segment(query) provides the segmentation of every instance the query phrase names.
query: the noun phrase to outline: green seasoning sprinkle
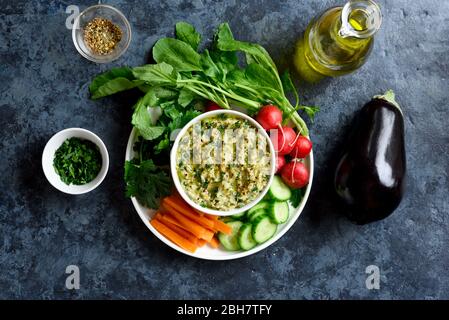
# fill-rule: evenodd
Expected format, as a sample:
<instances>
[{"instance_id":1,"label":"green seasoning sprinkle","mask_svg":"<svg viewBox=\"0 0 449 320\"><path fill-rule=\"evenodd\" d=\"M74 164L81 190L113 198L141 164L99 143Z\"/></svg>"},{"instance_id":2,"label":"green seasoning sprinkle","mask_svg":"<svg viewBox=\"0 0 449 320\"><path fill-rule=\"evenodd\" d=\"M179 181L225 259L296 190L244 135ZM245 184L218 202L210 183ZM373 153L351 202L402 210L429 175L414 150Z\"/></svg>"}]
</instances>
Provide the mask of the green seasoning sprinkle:
<instances>
[{"instance_id":1,"label":"green seasoning sprinkle","mask_svg":"<svg viewBox=\"0 0 449 320\"><path fill-rule=\"evenodd\" d=\"M55 154L53 165L57 174L59 175L62 181L68 185L72 184L77 185L82 185L91 182L97 176L100 171L102 163L102 157L100 152L98 146L90 141L77 138L69 138L59 147Z\"/></svg>"}]
</instances>

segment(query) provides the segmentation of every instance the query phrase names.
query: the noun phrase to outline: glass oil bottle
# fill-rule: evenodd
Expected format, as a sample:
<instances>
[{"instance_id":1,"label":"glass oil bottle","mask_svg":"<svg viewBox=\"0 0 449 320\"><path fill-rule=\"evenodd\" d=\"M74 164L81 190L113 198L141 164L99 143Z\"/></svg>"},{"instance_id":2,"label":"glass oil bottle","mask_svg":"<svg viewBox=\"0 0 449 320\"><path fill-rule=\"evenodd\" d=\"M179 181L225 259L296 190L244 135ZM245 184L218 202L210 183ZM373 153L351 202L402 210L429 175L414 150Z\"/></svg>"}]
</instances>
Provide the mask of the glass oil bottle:
<instances>
[{"instance_id":1,"label":"glass oil bottle","mask_svg":"<svg viewBox=\"0 0 449 320\"><path fill-rule=\"evenodd\" d=\"M322 14L311 21L304 34L303 38L299 40L296 46L294 58L294 65L300 77L309 82L314 83L326 77L335 77L349 73L359 68L364 64L370 53L373 46L374 36L380 27L382 18L380 8L374 1L368 0L361 1L351 0L343 7L330 8Z\"/></svg>"}]
</instances>

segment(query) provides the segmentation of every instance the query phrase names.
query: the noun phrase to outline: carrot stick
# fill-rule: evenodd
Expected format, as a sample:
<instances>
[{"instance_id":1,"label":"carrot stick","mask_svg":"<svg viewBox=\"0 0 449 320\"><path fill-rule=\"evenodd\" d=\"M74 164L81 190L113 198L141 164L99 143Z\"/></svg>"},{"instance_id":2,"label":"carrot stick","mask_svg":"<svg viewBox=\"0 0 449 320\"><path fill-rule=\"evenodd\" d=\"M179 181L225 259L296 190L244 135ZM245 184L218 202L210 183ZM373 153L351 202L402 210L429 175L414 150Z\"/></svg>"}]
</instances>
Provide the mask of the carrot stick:
<instances>
[{"instance_id":1,"label":"carrot stick","mask_svg":"<svg viewBox=\"0 0 449 320\"><path fill-rule=\"evenodd\" d=\"M151 225L160 233L168 239L182 248L192 253L196 251L197 247L196 245L181 236L160 222L159 220L154 219L150 221Z\"/></svg>"},{"instance_id":2,"label":"carrot stick","mask_svg":"<svg viewBox=\"0 0 449 320\"><path fill-rule=\"evenodd\" d=\"M228 225L223 222L219 220L216 220L214 225L214 229L226 234L231 234L232 232L232 228L228 226Z\"/></svg>"},{"instance_id":3,"label":"carrot stick","mask_svg":"<svg viewBox=\"0 0 449 320\"><path fill-rule=\"evenodd\" d=\"M210 246L214 248L218 248L220 244L219 239L218 241L217 237L214 236L210 242L209 243Z\"/></svg>"},{"instance_id":4,"label":"carrot stick","mask_svg":"<svg viewBox=\"0 0 449 320\"><path fill-rule=\"evenodd\" d=\"M207 228L214 229L214 222L201 216L194 211L190 209L190 207L185 206L177 201L176 200L176 199L171 197L167 197L163 199L163 201L164 205L172 208L184 215L190 219Z\"/></svg>"},{"instance_id":5,"label":"carrot stick","mask_svg":"<svg viewBox=\"0 0 449 320\"><path fill-rule=\"evenodd\" d=\"M171 223L167 217L162 215L159 215L159 216L155 218L177 233L186 239L190 241L196 245L199 246L199 240L196 236L175 224Z\"/></svg>"},{"instance_id":6,"label":"carrot stick","mask_svg":"<svg viewBox=\"0 0 449 320\"><path fill-rule=\"evenodd\" d=\"M163 216L166 221L179 227L185 229L183 230L189 231L181 224L168 212L163 215Z\"/></svg>"},{"instance_id":7,"label":"carrot stick","mask_svg":"<svg viewBox=\"0 0 449 320\"><path fill-rule=\"evenodd\" d=\"M189 228L184 227L170 212L167 212L167 213L163 215L163 219L168 222L177 226L191 233L188 229ZM216 231L209 229L205 228L205 229L207 232L207 238L211 237L210 236L209 233L210 233L214 234Z\"/></svg>"},{"instance_id":8,"label":"carrot stick","mask_svg":"<svg viewBox=\"0 0 449 320\"><path fill-rule=\"evenodd\" d=\"M156 212L152 219L160 220L162 218L162 214L158 211L159 212Z\"/></svg>"},{"instance_id":9,"label":"carrot stick","mask_svg":"<svg viewBox=\"0 0 449 320\"><path fill-rule=\"evenodd\" d=\"M204 240L209 241L213 237L213 233L197 223L191 220L182 214L172 208L168 206L166 206L172 216L180 223L182 227L193 234L197 237Z\"/></svg>"},{"instance_id":10,"label":"carrot stick","mask_svg":"<svg viewBox=\"0 0 449 320\"><path fill-rule=\"evenodd\" d=\"M207 214L205 212L204 216L209 219L212 220L218 220L219 216L215 215Z\"/></svg>"},{"instance_id":11,"label":"carrot stick","mask_svg":"<svg viewBox=\"0 0 449 320\"><path fill-rule=\"evenodd\" d=\"M216 220L220 217L219 216L210 214L204 213L194 208L192 208L195 212L202 216L211 220Z\"/></svg>"},{"instance_id":12,"label":"carrot stick","mask_svg":"<svg viewBox=\"0 0 449 320\"><path fill-rule=\"evenodd\" d=\"M200 247L204 246L207 242L203 239L198 239L198 246Z\"/></svg>"},{"instance_id":13,"label":"carrot stick","mask_svg":"<svg viewBox=\"0 0 449 320\"><path fill-rule=\"evenodd\" d=\"M204 216L205 218L206 214L200 211L199 210L192 207L193 212L194 211L199 215L203 217Z\"/></svg>"},{"instance_id":14,"label":"carrot stick","mask_svg":"<svg viewBox=\"0 0 449 320\"><path fill-rule=\"evenodd\" d=\"M183 229L189 232L183 225L176 220L171 213L167 213L163 215L163 219L168 222L177 226L178 227ZM212 238L215 232L215 231L208 229L206 229L207 233L206 237L207 239ZM211 240L206 241L205 239L198 239L200 244L203 240L207 242Z\"/></svg>"}]
</instances>

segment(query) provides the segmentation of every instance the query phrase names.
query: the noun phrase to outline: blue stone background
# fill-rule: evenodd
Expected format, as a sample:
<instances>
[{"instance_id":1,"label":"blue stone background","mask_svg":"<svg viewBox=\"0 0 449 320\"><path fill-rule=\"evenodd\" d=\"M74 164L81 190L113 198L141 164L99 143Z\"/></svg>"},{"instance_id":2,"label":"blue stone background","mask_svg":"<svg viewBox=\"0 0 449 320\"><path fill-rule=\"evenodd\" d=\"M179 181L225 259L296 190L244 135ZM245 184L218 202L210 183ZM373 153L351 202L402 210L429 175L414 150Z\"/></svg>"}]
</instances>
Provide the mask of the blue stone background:
<instances>
[{"instance_id":1,"label":"blue stone background","mask_svg":"<svg viewBox=\"0 0 449 320\"><path fill-rule=\"evenodd\" d=\"M0 1L0 281L0 298L64 299L79 298L177 298L211 299L215 298L370 299L449 299L449 200L448 121L449 81L449 1L434 0L418 1L397 0L381 1L384 21L369 61L357 73L311 86L301 86L300 93L304 103L321 106L322 110L310 127L314 144L316 171L311 197L301 217L283 238L262 252L240 260L224 262L203 261L180 254L163 244L147 230L124 195L123 172L124 153L130 129L131 107L137 98L131 94L124 94L94 102L89 100L88 84L95 75L114 66L125 65L135 66L147 63L151 47L158 38L172 35L175 23L180 20L192 22L209 41L215 28L221 21L229 21L237 38L260 43L267 48L282 69L288 64L294 43L313 16L328 7L344 3L336 0L314 1L283 0L217 1L208 0L130 1L107 1L123 11L132 24L133 40L127 53L116 62L106 65L93 64L80 56L73 46L70 31L65 28L66 6L73 3L84 9L96 1ZM407 194L396 212L384 221L364 226L353 225L343 217L333 195L331 184L336 152L355 112L374 95L393 88L405 113L408 172ZM41 169L41 153L46 142L55 132L68 127L81 127L94 131L105 141L110 153L110 171L103 184L93 192L80 196L65 195L52 188L46 180ZM65 267L71 264L79 265L81 272L81 290L65 290ZM372 264L379 265L381 272L381 290L367 290L365 268Z\"/></svg>"}]
</instances>

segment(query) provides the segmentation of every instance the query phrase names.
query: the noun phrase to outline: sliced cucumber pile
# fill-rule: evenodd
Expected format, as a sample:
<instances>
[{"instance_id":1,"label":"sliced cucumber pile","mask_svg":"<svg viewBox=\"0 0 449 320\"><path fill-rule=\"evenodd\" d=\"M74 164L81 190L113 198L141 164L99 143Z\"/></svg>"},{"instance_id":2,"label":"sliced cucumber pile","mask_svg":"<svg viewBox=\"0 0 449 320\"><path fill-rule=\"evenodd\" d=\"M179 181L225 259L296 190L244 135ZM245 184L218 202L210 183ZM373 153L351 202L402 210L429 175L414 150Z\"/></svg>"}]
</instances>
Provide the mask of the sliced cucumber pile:
<instances>
[{"instance_id":1,"label":"sliced cucumber pile","mask_svg":"<svg viewBox=\"0 0 449 320\"><path fill-rule=\"evenodd\" d=\"M232 228L232 232L229 236L219 232L218 238L225 249L230 251L243 250L249 250L253 248L257 245L267 241L275 235L279 224L286 223L289 218L290 212L289 199L291 202L292 192L290 189L282 180L279 176L274 176L272 185L271 185L267 194L262 201L257 204L247 211L230 217L221 219Z\"/></svg>"}]
</instances>

